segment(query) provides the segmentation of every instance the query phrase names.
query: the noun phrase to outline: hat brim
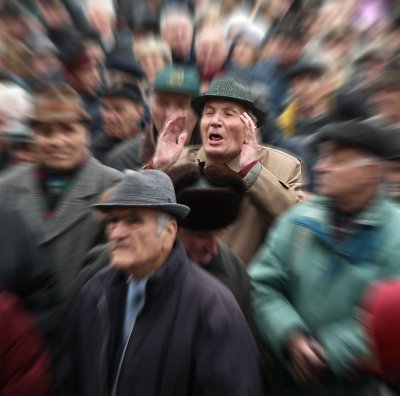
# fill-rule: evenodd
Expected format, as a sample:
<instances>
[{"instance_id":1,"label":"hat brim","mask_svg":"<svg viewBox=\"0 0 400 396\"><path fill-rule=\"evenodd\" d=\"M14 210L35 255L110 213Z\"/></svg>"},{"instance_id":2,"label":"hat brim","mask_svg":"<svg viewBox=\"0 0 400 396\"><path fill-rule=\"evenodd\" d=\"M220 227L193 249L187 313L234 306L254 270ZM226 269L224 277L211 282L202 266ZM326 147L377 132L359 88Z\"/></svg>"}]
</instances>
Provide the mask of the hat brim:
<instances>
[{"instance_id":1,"label":"hat brim","mask_svg":"<svg viewBox=\"0 0 400 396\"><path fill-rule=\"evenodd\" d=\"M137 104L142 104L143 102L141 98L140 98L136 95L132 93L127 89L122 88L120 89L110 89L103 92L100 96L104 98L124 98L129 100Z\"/></svg>"},{"instance_id":2,"label":"hat brim","mask_svg":"<svg viewBox=\"0 0 400 396\"><path fill-rule=\"evenodd\" d=\"M112 203L101 203L92 205L93 209L99 210L103 212L108 212L113 209L118 207L122 208L137 207L153 209L170 214L178 220L182 220L189 214L190 210L188 206L180 204L162 204L154 205L154 204L136 203L138 204L132 203L131 204L114 202Z\"/></svg>"},{"instance_id":3,"label":"hat brim","mask_svg":"<svg viewBox=\"0 0 400 396\"><path fill-rule=\"evenodd\" d=\"M205 95L196 97L191 100L191 105L195 112L201 117L204 106L206 102L213 99L231 101L239 104L251 111L257 119L257 126L259 127L263 124L266 113L260 109L255 106L252 102L238 98L226 96L216 95Z\"/></svg>"},{"instance_id":4,"label":"hat brim","mask_svg":"<svg viewBox=\"0 0 400 396\"><path fill-rule=\"evenodd\" d=\"M314 66L306 66L296 69L294 68L286 74L286 78L290 81L300 76L311 76L315 78L319 78L320 77L325 73L326 69L321 66L322 67Z\"/></svg>"},{"instance_id":5,"label":"hat brim","mask_svg":"<svg viewBox=\"0 0 400 396\"><path fill-rule=\"evenodd\" d=\"M192 90L187 88L176 86L171 86L165 85L167 86L154 86L153 88L153 92L156 93L168 93L186 95L184 96L193 97L197 95L198 95L199 91L197 90Z\"/></svg>"}]
</instances>

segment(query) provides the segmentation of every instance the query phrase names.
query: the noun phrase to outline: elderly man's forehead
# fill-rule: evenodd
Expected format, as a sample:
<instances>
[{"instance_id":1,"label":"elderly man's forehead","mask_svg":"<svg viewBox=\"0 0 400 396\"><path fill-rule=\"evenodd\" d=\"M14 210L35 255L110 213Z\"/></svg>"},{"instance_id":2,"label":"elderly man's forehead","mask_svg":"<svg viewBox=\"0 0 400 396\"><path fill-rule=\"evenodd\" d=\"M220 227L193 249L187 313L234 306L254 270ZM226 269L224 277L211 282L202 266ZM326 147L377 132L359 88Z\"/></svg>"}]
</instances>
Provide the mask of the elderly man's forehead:
<instances>
[{"instance_id":1,"label":"elderly man's forehead","mask_svg":"<svg viewBox=\"0 0 400 396\"><path fill-rule=\"evenodd\" d=\"M242 105L235 101L223 99L210 99L205 103L204 108L221 108L228 109L226 108L236 109L241 113L247 110L246 109L243 105Z\"/></svg>"}]
</instances>

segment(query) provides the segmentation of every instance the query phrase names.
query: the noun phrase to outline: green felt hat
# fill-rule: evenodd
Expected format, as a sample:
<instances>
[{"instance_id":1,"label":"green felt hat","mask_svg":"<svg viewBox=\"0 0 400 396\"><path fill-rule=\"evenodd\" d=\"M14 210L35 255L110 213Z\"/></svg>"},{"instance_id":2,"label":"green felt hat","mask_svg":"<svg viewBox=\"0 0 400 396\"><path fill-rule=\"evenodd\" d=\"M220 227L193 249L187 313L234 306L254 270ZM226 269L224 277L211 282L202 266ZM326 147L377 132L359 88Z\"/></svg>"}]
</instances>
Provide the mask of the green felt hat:
<instances>
[{"instance_id":1,"label":"green felt hat","mask_svg":"<svg viewBox=\"0 0 400 396\"><path fill-rule=\"evenodd\" d=\"M235 77L227 75L213 80L206 94L201 96L195 97L191 102L192 107L200 117L201 116L205 103L212 99L218 99L236 102L240 104L253 113L257 120L257 125L259 126L263 123L266 113L255 105L253 96L248 86L244 81L242 81Z\"/></svg>"},{"instance_id":2,"label":"green felt hat","mask_svg":"<svg viewBox=\"0 0 400 396\"><path fill-rule=\"evenodd\" d=\"M197 96L200 92L200 83L196 69L190 67L178 66L166 66L157 76L153 85L153 92L164 92L184 94L190 96Z\"/></svg>"}]
</instances>

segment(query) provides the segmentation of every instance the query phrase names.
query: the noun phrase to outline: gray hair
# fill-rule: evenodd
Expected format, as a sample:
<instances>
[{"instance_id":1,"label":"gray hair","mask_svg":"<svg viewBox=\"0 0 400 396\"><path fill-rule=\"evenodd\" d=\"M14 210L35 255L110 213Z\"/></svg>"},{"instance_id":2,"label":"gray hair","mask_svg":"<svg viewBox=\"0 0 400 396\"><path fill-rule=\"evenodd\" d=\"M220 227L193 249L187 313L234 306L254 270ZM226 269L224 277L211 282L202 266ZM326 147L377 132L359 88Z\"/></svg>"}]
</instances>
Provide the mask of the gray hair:
<instances>
[{"instance_id":1,"label":"gray hair","mask_svg":"<svg viewBox=\"0 0 400 396\"><path fill-rule=\"evenodd\" d=\"M194 26L194 22L192 17L190 13L185 9L181 7L179 7L175 5L169 5L165 7L164 7L161 13L160 18L160 28L161 36L163 32L164 32L167 21L170 18L179 18L187 20L192 26L193 27Z\"/></svg>"},{"instance_id":2,"label":"gray hair","mask_svg":"<svg viewBox=\"0 0 400 396\"><path fill-rule=\"evenodd\" d=\"M172 59L171 50L168 43L161 39L153 37L145 39L137 44L134 50L134 54L137 61L140 62L141 58L149 54L157 54L161 56L166 64L172 64Z\"/></svg>"},{"instance_id":3,"label":"gray hair","mask_svg":"<svg viewBox=\"0 0 400 396\"><path fill-rule=\"evenodd\" d=\"M156 232L158 237L160 237L163 232L166 228L169 222L173 221L175 218L169 214L165 213L161 212L163 213L160 213L157 220L158 220L157 230Z\"/></svg>"}]
</instances>

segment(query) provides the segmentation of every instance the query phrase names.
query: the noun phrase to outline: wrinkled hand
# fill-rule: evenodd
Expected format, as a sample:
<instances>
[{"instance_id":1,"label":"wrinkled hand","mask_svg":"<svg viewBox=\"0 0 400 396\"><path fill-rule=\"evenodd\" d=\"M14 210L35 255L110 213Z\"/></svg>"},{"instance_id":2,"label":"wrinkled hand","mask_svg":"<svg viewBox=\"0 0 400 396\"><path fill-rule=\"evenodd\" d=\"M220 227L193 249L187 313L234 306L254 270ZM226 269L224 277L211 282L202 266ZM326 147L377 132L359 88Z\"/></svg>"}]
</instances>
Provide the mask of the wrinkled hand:
<instances>
[{"instance_id":1,"label":"wrinkled hand","mask_svg":"<svg viewBox=\"0 0 400 396\"><path fill-rule=\"evenodd\" d=\"M295 333L290 339L288 347L288 351L294 374L297 380L306 383L318 383L323 375L328 370L325 361L326 355L321 345L314 339L302 333Z\"/></svg>"},{"instance_id":2,"label":"wrinkled hand","mask_svg":"<svg viewBox=\"0 0 400 396\"><path fill-rule=\"evenodd\" d=\"M177 161L183 150L188 134L187 130L185 128L186 116L179 115L174 117L166 123L159 135L155 152L153 159L153 164L154 168L163 170L167 169Z\"/></svg>"},{"instance_id":3,"label":"wrinkled hand","mask_svg":"<svg viewBox=\"0 0 400 396\"><path fill-rule=\"evenodd\" d=\"M240 165L241 169L242 169L251 163L258 160L258 151L259 149L257 140L256 129L256 125L250 117L245 111L240 117L240 118L243 123L245 127L245 141L242 147L240 155Z\"/></svg>"}]
</instances>

